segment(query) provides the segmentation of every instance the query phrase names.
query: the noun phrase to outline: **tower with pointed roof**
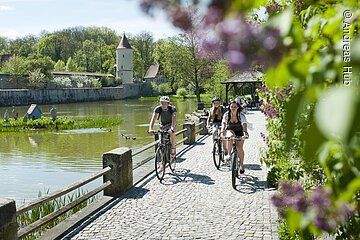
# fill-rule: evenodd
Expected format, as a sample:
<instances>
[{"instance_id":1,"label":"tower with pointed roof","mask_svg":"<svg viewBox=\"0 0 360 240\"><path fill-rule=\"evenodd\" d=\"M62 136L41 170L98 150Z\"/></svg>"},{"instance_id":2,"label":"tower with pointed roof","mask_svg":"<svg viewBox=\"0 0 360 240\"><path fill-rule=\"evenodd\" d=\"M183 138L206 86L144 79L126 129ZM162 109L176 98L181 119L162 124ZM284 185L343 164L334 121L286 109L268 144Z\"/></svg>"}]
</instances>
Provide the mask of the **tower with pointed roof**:
<instances>
[{"instance_id":1,"label":"tower with pointed roof","mask_svg":"<svg viewBox=\"0 0 360 240\"><path fill-rule=\"evenodd\" d=\"M126 83L133 83L133 53L131 45L130 45L126 36L125 33L124 33L122 38L116 50L116 76L121 78L123 84Z\"/></svg>"}]
</instances>

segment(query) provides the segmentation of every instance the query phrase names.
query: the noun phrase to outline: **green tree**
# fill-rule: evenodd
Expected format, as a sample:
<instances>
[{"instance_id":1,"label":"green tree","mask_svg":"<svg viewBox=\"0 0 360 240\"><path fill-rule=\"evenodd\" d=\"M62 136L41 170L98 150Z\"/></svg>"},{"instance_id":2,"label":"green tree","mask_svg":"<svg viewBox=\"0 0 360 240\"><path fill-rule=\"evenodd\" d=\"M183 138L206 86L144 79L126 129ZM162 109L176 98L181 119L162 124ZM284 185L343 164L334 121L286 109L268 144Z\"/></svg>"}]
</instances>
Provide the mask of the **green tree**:
<instances>
[{"instance_id":1,"label":"green tree","mask_svg":"<svg viewBox=\"0 0 360 240\"><path fill-rule=\"evenodd\" d=\"M184 57L187 52L187 48L181 44L179 37L173 37L165 40L159 40L156 47L155 52L155 61L160 64L168 81L169 81L173 92L179 87L186 86L184 80L183 74L184 70L183 66L185 66Z\"/></svg>"},{"instance_id":2,"label":"green tree","mask_svg":"<svg viewBox=\"0 0 360 240\"><path fill-rule=\"evenodd\" d=\"M79 50L76 53L74 59L78 66L86 70L84 71L91 72L96 72L100 71L100 64L101 64L99 52L97 44L94 40L85 40L83 43L83 47Z\"/></svg>"},{"instance_id":3,"label":"green tree","mask_svg":"<svg viewBox=\"0 0 360 240\"><path fill-rule=\"evenodd\" d=\"M214 70L214 72L210 79L210 81L206 84L204 88L205 88L206 92L213 96L217 96L221 98L221 99L225 99L225 89L221 82L223 82L229 79L231 75L230 74L230 70L228 66L228 62L224 60L219 60L214 66L213 72Z\"/></svg>"},{"instance_id":4,"label":"green tree","mask_svg":"<svg viewBox=\"0 0 360 240\"><path fill-rule=\"evenodd\" d=\"M11 75L15 77L21 77L28 76L27 62L26 58L19 56L14 55L6 62L5 63L2 68L3 72Z\"/></svg>"},{"instance_id":5,"label":"green tree","mask_svg":"<svg viewBox=\"0 0 360 240\"><path fill-rule=\"evenodd\" d=\"M30 71L29 76L29 83L31 87L36 88L45 88L47 85L46 76L41 71L41 69L35 69L34 71Z\"/></svg>"},{"instance_id":6,"label":"green tree","mask_svg":"<svg viewBox=\"0 0 360 240\"><path fill-rule=\"evenodd\" d=\"M41 55L45 56L49 56L52 60L56 62L59 60L66 61L69 56L65 53L65 49L67 49L67 44L71 44L70 43L66 38L64 34L58 32L56 33L50 34L40 39L38 43L36 45L37 52Z\"/></svg>"},{"instance_id":7,"label":"green tree","mask_svg":"<svg viewBox=\"0 0 360 240\"><path fill-rule=\"evenodd\" d=\"M8 42L6 38L0 36L0 54L2 54L6 53L6 49L8 48Z\"/></svg>"},{"instance_id":8,"label":"green tree","mask_svg":"<svg viewBox=\"0 0 360 240\"><path fill-rule=\"evenodd\" d=\"M152 34L148 32L143 32L137 35L136 35L130 39L130 43L134 50L134 76L141 79L145 76L146 72L151 65L154 64L154 57L155 43Z\"/></svg>"},{"instance_id":9,"label":"green tree","mask_svg":"<svg viewBox=\"0 0 360 240\"><path fill-rule=\"evenodd\" d=\"M75 61L70 57L69 57L66 64L66 71L73 72L74 72L78 71L78 67Z\"/></svg>"},{"instance_id":10,"label":"green tree","mask_svg":"<svg viewBox=\"0 0 360 240\"><path fill-rule=\"evenodd\" d=\"M47 56L35 55L31 55L31 56L27 58L27 71L29 72L27 73L40 71L40 73L44 74L47 79L50 79L51 77L51 72L53 71L55 63L51 60L51 58Z\"/></svg>"},{"instance_id":11,"label":"green tree","mask_svg":"<svg viewBox=\"0 0 360 240\"><path fill-rule=\"evenodd\" d=\"M20 78L23 78L29 75L28 74L27 62L26 58L14 55L6 62L5 63L2 68L2 72L11 75L11 81L16 82L16 85L18 89L19 87L19 82Z\"/></svg>"},{"instance_id":12,"label":"green tree","mask_svg":"<svg viewBox=\"0 0 360 240\"><path fill-rule=\"evenodd\" d=\"M200 94L206 82L212 74L212 67L213 61L201 55L201 48L200 35L194 30L188 30L183 34L181 36L182 42L187 50L182 57L183 65L181 66L182 70L181 74L186 86L187 85L190 84L194 89L196 97L198 102L201 102Z\"/></svg>"},{"instance_id":13,"label":"green tree","mask_svg":"<svg viewBox=\"0 0 360 240\"><path fill-rule=\"evenodd\" d=\"M34 48L38 40L37 37L36 37L32 35L30 35L12 40L9 41L6 51L8 53L14 54L18 56L27 57L32 54L35 53L35 49Z\"/></svg>"},{"instance_id":14,"label":"green tree","mask_svg":"<svg viewBox=\"0 0 360 240\"><path fill-rule=\"evenodd\" d=\"M54 71L64 71L66 70L66 66L64 62L62 60L58 60L54 66Z\"/></svg>"}]
</instances>

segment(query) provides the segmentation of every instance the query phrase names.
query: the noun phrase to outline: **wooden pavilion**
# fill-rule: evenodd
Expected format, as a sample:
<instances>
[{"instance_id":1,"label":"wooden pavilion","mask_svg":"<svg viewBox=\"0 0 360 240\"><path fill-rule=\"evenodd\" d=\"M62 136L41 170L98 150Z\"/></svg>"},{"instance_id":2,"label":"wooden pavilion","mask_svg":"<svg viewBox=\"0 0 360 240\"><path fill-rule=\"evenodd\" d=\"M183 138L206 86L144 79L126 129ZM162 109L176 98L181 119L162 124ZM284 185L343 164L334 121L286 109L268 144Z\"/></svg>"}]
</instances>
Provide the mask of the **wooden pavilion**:
<instances>
[{"instance_id":1,"label":"wooden pavilion","mask_svg":"<svg viewBox=\"0 0 360 240\"><path fill-rule=\"evenodd\" d=\"M264 74L258 71L245 71L241 73L240 73L225 81L220 83L226 85L226 103L228 103L228 94L231 89L235 89L236 92L240 93L245 86L250 84L251 88L251 95L255 95L255 90L261 83L263 75Z\"/></svg>"}]
</instances>

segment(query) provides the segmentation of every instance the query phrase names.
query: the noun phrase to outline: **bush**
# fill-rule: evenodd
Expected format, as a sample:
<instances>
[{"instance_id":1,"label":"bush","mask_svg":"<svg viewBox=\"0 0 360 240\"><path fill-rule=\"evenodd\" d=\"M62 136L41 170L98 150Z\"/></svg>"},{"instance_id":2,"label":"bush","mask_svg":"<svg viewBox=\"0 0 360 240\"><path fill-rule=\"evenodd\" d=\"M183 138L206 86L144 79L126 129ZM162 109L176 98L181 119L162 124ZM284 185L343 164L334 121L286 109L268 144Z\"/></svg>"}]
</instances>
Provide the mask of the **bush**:
<instances>
[{"instance_id":1,"label":"bush","mask_svg":"<svg viewBox=\"0 0 360 240\"><path fill-rule=\"evenodd\" d=\"M163 95L164 95L168 94L172 92L172 90L169 83L162 83L164 84L160 84L158 87L158 92Z\"/></svg>"},{"instance_id":2,"label":"bush","mask_svg":"<svg viewBox=\"0 0 360 240\"><path fill-rule=\"evenodd\" d=\"M176 93L176 95L181 96L184 98L185 98L188 93L188 91L184 88L179 88Z\"/></svg>"}]
</instances>

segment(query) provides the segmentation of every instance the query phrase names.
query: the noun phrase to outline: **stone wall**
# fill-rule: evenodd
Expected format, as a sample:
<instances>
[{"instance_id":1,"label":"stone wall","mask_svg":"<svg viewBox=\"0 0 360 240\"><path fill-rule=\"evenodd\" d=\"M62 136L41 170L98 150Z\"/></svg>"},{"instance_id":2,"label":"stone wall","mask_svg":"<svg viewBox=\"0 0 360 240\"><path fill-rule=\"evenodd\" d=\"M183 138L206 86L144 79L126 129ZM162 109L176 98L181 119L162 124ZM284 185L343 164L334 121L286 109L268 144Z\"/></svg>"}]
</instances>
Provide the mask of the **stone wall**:
<instances>
[{"instance_id":1,"label":"stone wall","mask_svg":"<svg viewBox=\"0 0 360 240\"><path fill-rule=\"evenodd\" d=\"M24 87L28 85L28 80L25 78L17 78L17 80L16 81L10 78L12 77L8 74L0 74L0 89L11 89L26 88Z\"/></svg>"},{"instance_id":2,"label":"stone wall","mask_svg":"<svg viewBox=\"0 0 360 240\"><path fill-rule=\"evenodd\" d=\"M0 106L27 105L32 103L41 104L70 103L73 102L83 102L107 100L117 100L142 96L148 96L151 91L150 83L142 83L124 84L118 87L98 88L100 89L88 88L57 89L0 89Z\"/></svg>"}]
</instances>

